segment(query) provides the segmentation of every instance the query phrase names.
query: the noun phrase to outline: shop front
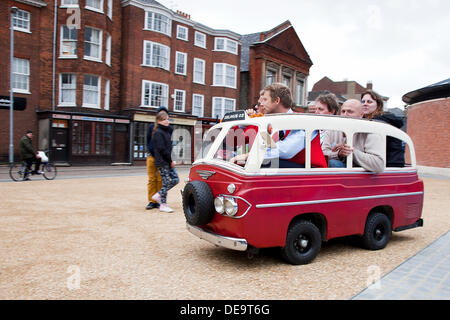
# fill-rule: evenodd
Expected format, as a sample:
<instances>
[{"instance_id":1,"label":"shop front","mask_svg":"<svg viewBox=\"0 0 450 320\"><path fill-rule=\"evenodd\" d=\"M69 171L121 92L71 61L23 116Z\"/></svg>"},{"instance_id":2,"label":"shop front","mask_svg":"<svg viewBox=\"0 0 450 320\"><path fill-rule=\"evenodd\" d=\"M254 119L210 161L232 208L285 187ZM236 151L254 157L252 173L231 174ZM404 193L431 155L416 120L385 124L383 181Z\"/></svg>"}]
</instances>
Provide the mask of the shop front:
<instances>
[{"instance_id":1,"label":"shop front","mask_svg":"<svg viewBox=\"0 0 450 320\"><path fill-rule=\"evenodd\" d=\"M170 120L170 125L173 127L172 138L173 147L172 152L172 158L179 164L191 164L194 160L194 147L193 149L195 127L203 124L196 117L188 118L185 117L181 118L171 115ZM133 133L132 156L135 164L145 165L145 161L147 156L146 143L146 135L148 126L155 122L155 115L141 114L136 113L133 117Z\"/></svg>"},{"instance_id":2,"label":"shop front","mask_svg":"<svg viewBox=\"0 0 450 320\"><path fill-rule=\"evenodd\" d=\"M57 164L62 165L82 164L86 165L113 164L130 164L130 120L125 118L109 117L55 113L46 113L40 115L39 124L39 149L49 151L51 160Z\"/></svg>"}]
</instances>

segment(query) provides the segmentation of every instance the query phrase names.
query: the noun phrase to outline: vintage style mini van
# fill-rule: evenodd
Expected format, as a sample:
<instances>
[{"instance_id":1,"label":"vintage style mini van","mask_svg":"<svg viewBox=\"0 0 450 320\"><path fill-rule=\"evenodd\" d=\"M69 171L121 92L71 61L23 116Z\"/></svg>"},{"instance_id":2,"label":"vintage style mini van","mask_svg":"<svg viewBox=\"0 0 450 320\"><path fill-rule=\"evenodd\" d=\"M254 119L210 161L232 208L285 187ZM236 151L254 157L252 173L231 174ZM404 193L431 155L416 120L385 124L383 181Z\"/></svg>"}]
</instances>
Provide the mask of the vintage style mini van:
<instances>
[{"instance_id":1,"label":"vintage style mini van","mask_svg":"<svg viewBox=\"0 0 450 320\"><path fill-rule=\"evenodd\" d=\"M183 207L188 229L193 234L218 246L243 251L259 248L280 247L282 255L290 264L305 264L311 262L319 252L323 242L333 238L360 234L363 246L373 251L387 246L392 231L400 231L424 225L421 217L424 195L423 183L418 177L413 142L406 133L388 124L362 119L296 113L269 115L251 118L241 111L225 115L224 120L210 129L205 136L200 154L190 170L189 177L183 191ZM327 168L328 160L325 156L325 166L316 164L315 155L317 147L317 137L327 130L339 131L344 135L348 144L352 145L354 135L361 133L378 134L385 150L386 138L400 140L405 147L406 163L405 167L386 167L386 153L382 155L384 159L384 170L380 173L370 172L354 164L352 154L347 157L344 168ZM302 167L281 165L280 159L267 159L268 151L278 148L276 142L280 135L303 129L305 148L303 154L304 163ZM239 155L245 160L234 164L230 160Z\"/></svg>"}]
</instances>

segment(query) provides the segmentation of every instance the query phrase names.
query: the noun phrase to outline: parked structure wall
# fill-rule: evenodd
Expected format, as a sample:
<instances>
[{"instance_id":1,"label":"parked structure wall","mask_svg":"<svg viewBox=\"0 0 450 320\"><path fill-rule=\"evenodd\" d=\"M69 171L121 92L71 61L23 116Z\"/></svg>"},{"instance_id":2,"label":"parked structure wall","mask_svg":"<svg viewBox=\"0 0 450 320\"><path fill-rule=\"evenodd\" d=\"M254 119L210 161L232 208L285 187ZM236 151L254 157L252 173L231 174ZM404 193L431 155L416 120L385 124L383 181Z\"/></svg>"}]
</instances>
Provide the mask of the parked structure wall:
<instances>
[{"instance_id":1,"label":"parked structure wall","mask_svg":"<svg viewBox=\"0 0 450 320\"><path fill-rule=\"evenodd\" d=\"M437 167L450 168L450 137L448 127L448 123L450 123L450 115L448 111L450 107L450 98L444 98L442 99L430 100L410 105L408 108L408 119L407 132L414 142L416 156L417 165Z\"/></svg>"}]
</instances>

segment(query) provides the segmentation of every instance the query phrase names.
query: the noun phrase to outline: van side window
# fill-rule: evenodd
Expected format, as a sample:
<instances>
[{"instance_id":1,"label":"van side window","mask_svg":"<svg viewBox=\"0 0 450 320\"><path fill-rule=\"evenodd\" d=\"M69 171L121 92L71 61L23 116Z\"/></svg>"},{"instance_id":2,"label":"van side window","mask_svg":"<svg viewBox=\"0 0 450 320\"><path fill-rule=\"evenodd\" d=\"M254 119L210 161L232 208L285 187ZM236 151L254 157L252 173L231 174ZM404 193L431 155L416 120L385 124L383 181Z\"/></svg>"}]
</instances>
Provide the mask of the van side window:
<instances>
[{"instance_id":1,"label":"van side window","mask_svg":"<svg viewBox=\"0 0 450 320\"><path fill-rule=\"evenodd\" d=\"M385 139L379 134L363 132L358 132L353 135L353 140L352 144L353 150L352 154L353 160L353 167L361 167L370 172L380 173L384 171L386 154Z\"/></svg>"},{"instance_id":2,"label":"van side window","mask_svg":"<svg viewBox=\"0 0 450 320\"><path fill-rule=\"evenodd\" d=\"M221 145L214 156L215 159L219 159L221 160L228 161L232 158L239 155L248 154L252 147L258 131L258 127L253 125L241 125L230 128Z\"/></svg>"},{"instance_id":3,"label":"van side window","mask_svg":"<svg viewBox=\"0 0 450 320\"><path fill-rule=\"evenodd\" d=\"M305 168L306 146L305 144L306 134L305 130L301 129L288 129L274 132L271 136L275 146L267 148L262 167L267 168ZM328 167L320 145L320 135L318 129L312 132L311 141L311 167Z\"/></svg>"},{"instance_id":4,"label":"van side window","mask_svg":"<svg viewBox=\"0 0 450 320\"><path fill-rule=\"evenodd\" d=\"M346 157L339 154L339 148L341 145L346 143L346 136L343 131L335 130L319 130L320 134L320 138L321 146L326 161L329 168L347 168Z\"/></svg>"},{"instance_id":5,"label":"van side window","mask_svg":"<svg viewBox=\"0 0 450 320\"><path fill-rule=\"evenodd\" d=\"M405 152L406 142L398 139L391 136L386 136L386 167L405 167Z\"/></svg>"},{"instance_id":6,"label":"van side window","mask_svg":"<svg viewBox=\"0 0 450 320\"><path fill-rule=\"evenodd\" d=\"M294 130L289 129L285 130L275 131L271 134L272 144L267 146L262 165L263 168L304 168L305 164L305 130L294 129Z\"/></svg>"}]
</instances>

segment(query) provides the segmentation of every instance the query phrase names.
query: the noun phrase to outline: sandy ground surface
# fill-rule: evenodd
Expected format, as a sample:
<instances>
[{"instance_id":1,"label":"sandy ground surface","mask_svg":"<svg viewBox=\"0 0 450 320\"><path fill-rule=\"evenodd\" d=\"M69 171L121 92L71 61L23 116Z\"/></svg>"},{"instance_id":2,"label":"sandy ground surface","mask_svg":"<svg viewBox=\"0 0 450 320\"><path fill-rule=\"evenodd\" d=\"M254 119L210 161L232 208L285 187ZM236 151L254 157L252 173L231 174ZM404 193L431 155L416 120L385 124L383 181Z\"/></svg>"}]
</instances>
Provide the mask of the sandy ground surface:
<instances>
[{"instance_id":1,"label":"sandy ground surface","mask_svg":"<svg viewBox=\"0 0 450 320\"><path fill-rule=\"evenodd\" d=\"M251 260L246 253L219 248L199 239L187 232L181 205L180 189L184 186L185 172L179 176L182 182L169 192L168 204L175 209L174 213L161 213L156 210L146 211L146 176L133 176L74 179L38 180L23 183L6 182L0 183L0 299L348 299L363 290L376 271L384 275L415 254L450 229L449 208L450 180L425 179L424 227L393 234L390 244L382 251L365 251L349 239L340 239L326 243L313 263L303 266L294 266L284 263L276 250L265 250Z\"/></svg>"}]
</instances>

